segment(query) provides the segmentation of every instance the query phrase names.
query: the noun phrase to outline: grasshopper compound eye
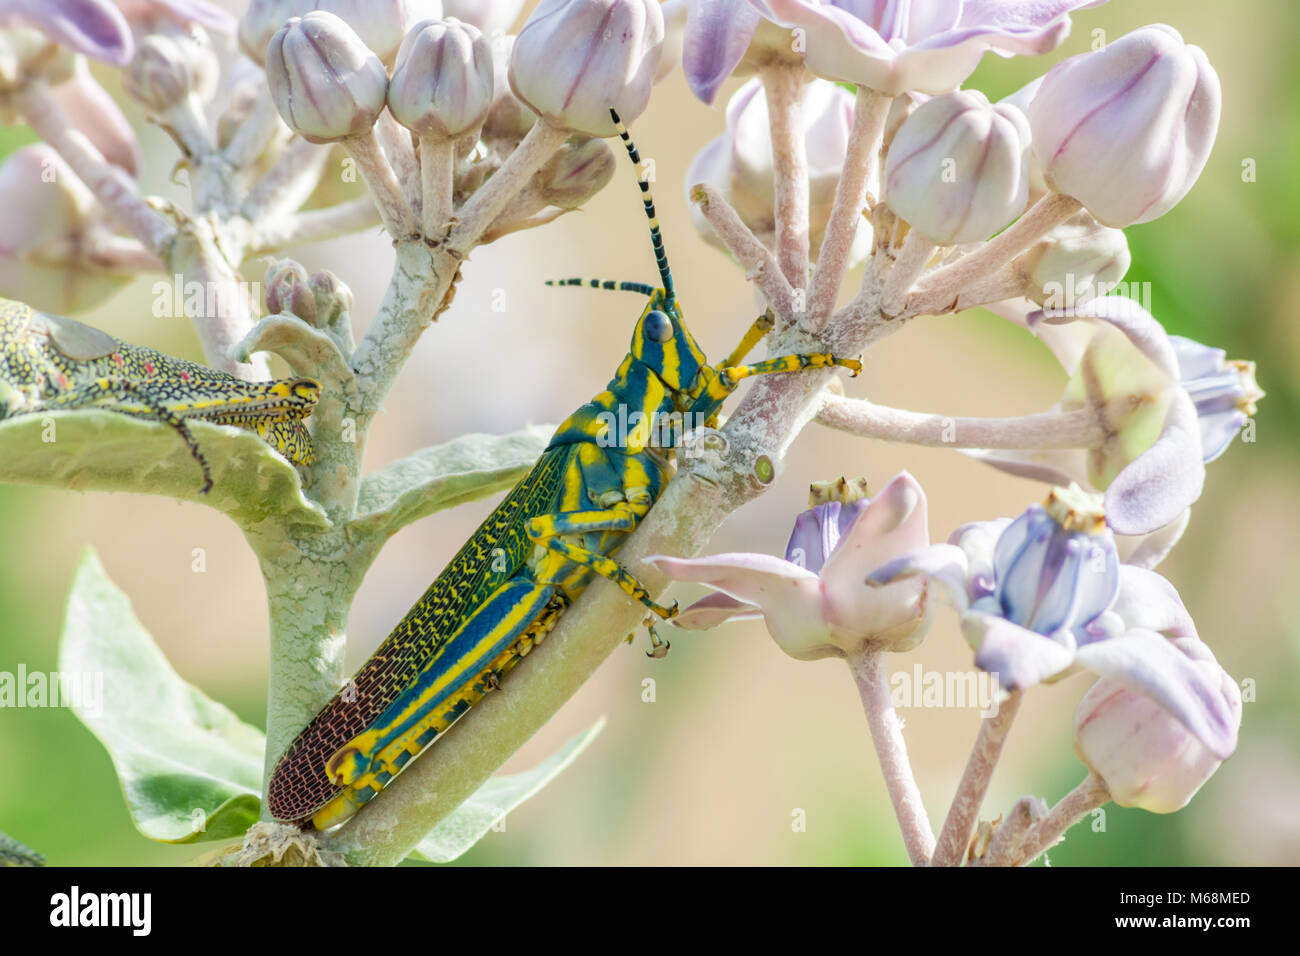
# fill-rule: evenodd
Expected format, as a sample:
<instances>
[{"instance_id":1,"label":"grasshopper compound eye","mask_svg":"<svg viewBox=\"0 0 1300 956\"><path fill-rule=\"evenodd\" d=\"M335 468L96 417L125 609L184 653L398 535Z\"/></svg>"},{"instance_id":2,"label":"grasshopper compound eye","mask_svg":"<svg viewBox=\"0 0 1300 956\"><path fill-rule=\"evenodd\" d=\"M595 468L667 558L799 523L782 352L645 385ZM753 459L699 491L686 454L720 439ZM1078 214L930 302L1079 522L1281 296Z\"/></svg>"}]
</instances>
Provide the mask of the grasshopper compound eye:
<instances>
[{"instance_id":1,"label":"grasshopper compound eye","mask_svg":"<svg viewBox=\"0 0 1300 956\"><path fill-rule=\"evenodd\" d=\"M644 330L647 338L656 342L664 343L670 340L674 334L674 328L671 320L665 312L658 310L652 310L646 317L644 324Z\"/></svg>"}]
</instances>

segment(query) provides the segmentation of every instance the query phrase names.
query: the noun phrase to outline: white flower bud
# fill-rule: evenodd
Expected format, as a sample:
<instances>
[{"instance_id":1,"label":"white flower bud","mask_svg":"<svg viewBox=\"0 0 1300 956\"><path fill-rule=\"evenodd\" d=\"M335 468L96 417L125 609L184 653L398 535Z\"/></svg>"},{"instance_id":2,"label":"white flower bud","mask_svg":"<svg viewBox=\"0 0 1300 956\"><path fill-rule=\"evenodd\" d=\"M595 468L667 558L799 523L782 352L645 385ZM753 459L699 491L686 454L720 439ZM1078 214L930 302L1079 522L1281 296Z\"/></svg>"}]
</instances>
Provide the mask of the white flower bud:
<instances>
[{"instance_id":1,"label":"white flower bud","mask_svg":"<svg viewBox=\"0 0 1300 956\"><path fill-rule=\"evenodd\" d=\"M192 93L199 93L205 83L211 91L210 72L203 64L204 54L211 54L201 31L191 36L159 33L149 35L137 43L135 55L124 73L124 83L127 93L155 114L162 114L176 106Z\"/></svg>"},{"instance_id":2,"label":"white flower bud","mask_svg":"<svg viewBox=\"0 0 1300 956\"><path fill-rule=\"evenodd\" d=\"M477 28L454 19L425 21L415 26L407 35L400 48L388 93L389 109L400 123L418 134L444 139L454 139L474 130L482 124L493 101L493 65L491 44Z\"/></svg>"},{"instance_id":3,"label":"white flower bud","mask_svg":"<svg viewBox=\"0 0 1300 956\"><path fill-rule=\"evenodd\" d=\"M598 192L612 179L617 165L614 153L601 139L575 135L534 175L533 182L541 198L549 205L571 210L578 208Z\"/></svg>"},{"instance_id":4,"label":"white flower bud","mask_svg":"<svg viewBox=\"0 0 1300 956\"><path fill-rule=\"evenodd\" d=\"M1163 215L1186 195L1204 168L1217 133L1221 104L1220 81L1201 49L1185 44L1176 30L1155 24L1130 33L1100 50L1066 59L1047 74L1029 106L1035 151L1048 186L1083 203L1099 222L1117 228L1149 221Z\"/></svg>"},{"instance_id":5,"label":"white flower bud","mask_svg":"<svg viewBox=\"0 0 1300 956\"><path fill-rule=\"evenodd\" d=\"M258 63L264 59L270 39L291 18L304 16L313 11L332 13L347 22L370 49L386 64L391 65L405 35L413 25L423 20L442 18L443 10L441 0L253 0L239 21L239 37L241 49Z\"/></svg>"},{"instance_id":6,"label":"white flower bud","mask_svg":"<svg viewBox=\"0 0 1300 956\"><path fill-rule=\"evenodd\" d=\"M616 109L625 123L633 122L645 109L659 64L665 32L662 12L656 0L542 0L516 39L510 69L510 83L518 98L552 125L602 137L616 135L609 108Z\"/></svg>"},{"instance_id":7,"label":"white flower bud","mask_svg":"<svg viewBox=\"0 0 1300 956\"><path fill-rule=\"evenodd\" d=\"M1070 307L1079 305L1105 293L1123 278L1131 262L1126 236L1123 231L1100 225L1087 211L1082 211L1056 227L1016 260L1015 264L1025 279L1024 295L1039 305L1055 307L1062 303Z\"/></svg>"},{"instance_id":8,"label":"white flower bud","mask_svg":"<svg viewBox=\"0 0 1300 956\"><path fill-rule=\"evenodd\" d=\"M993 105L978 91L959 91L934 97L915 109L900 126L887 153L884 181L885 200L892 211L929 240L941 246L984 240L1001 229L1023 211L1028 199L1029 125L1020 110L1004 104Z\"/></svg>"},{"instance_id":9,"label":"white flower bud","mask_svg":"<svg viewBox=\"0 0 1300 956\"><path fill-rule=\"evenodd\" d=\"M444 15L471 24L489 36L507 31L513 25L524 5L524 0L443 0Z\"/></svg>"},{"instance_id":10,"label":"white flower bud","mask_svg":"<svg viewBox=\"0 0 1300 956\"><path fill-rule=\"evenodd\" d=\"M1220 765L1221 760L1167 710L1150 697L1128 689L1115 679L1103 678L1097 681L1080 702L1075 717L1075 750L1080 759L1104 781L1115 803L1121 806L1139 808L1155 813L1169 813L1183 808ZM1187 638L1176 641L1198 665L1218 673L1220 689L1236 724L1240 725L1241 709L1240 692L1232 678L1223 672L1207 648L1195 639Z\"/></svg>"},{"instance_id":11,"label":"white flower bud","mask_svg":"<svg viewBox=\"0 0 1300 956\"><path fill-rule=\"evenodd\" d=\"M274 35L267 49L266 72L272 97L286 125L312 143L335 142L370 129L385 106L388 78L382 63L343 20L330 13L314 12L302 18L293 18Z\"/></svg>"}]
</instances>

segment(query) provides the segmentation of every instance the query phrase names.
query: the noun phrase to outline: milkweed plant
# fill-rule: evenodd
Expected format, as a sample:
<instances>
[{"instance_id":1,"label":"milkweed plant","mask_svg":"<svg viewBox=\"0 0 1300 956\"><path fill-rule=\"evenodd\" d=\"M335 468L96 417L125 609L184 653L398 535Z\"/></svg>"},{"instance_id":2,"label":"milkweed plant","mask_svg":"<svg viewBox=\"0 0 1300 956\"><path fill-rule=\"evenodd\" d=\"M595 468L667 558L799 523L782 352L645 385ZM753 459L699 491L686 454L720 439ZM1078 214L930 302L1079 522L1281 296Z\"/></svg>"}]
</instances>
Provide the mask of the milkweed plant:
<instances>
[{"instance_id":1,"label":"milkweed plant","mask_svg":"<svg viewBox=\"0 0 1300 956\"><path fill-rule=\"evenodd\" d=\"M692 429L676 457L678 474L616 558L658 594L675 580L709 588L674 624L697 631L756 616L793 659L843 658L857 687L906 852L913 865L1019 866L1037 860L1085 815L1109 802L1162 814L1182 808L1236 747L1242 700L1159 566L1184 532L1207 469L1249 422L1260 392L1251 363L1165 331L1146 303L1121 292L1130 259L1124 229L1172 213L1204 168L1220 123L1220 81L1204 53L1167 24L1150 25L1068 58L1000 102L963 85L983 57L1045 54L1067 37L1071 14L1101 1L540 0L519 29L523 0L253 0L238 18L200 0L0 0L0 115L39 137L0 165L0 293L43 311L73 313L103 302L136 276L184 277L184 303L208 364L248 380L269 379L268 352L322 387L309 424L317 461L297 469L249 431L198 422L193 432L213 467L214 489L201 495L190 457L167 427L101 409L76 409L0 422L0 480L167 495L216 507L239 526L262 567L269 608L269 684L265 736L178 678L91 553L76 572L60 653L60 671L103 674L103 707L75 710L111 753L135 826L160 842L236 841L212 860L223 865L390 864L455 858L576 756L590 732L530 772L492 776L640 625L646 610L612 585L593 586L507 679L510 693L488 696L343 827L315 835L273 822L262 805L268 768L341 685L350 604L381 547L397 530L433 512L509 488L547 445L547 429L466 436L366 470L367 433L418 340L448 308L475 249L551 223L609 184L621 158L610 108L631 124L651 105L657 83L680 67L694 95L711 104L731 76L743 79L679 187L702 235L743 272L772 318L768 352L860 355L916 318L985 307L1037 337L1059 361L1068 383L1054 407L1025 417L975 418L917 413L847 395L834 368L755 379L718 427ZM795 437L809 424L885 441L946 448L1042 485L1019 515L991 516L969 501L971 523L935 536L923 487L905 471L875 491L828 460L806 510L794 512L786 554L709 553L709 538L729 515L771 486ZM890 670L949 614L997 689L937 835L923 804L891 697ZM1053 804L1035 795L992 808L983 802L1021 701L1081 670L1096 678L1074 715L1074 745L1087 776ZM285 248L366 231L396 250L387 293L357 340L348 278L283 258ZM131 105L170 136L191 198L183 205L141 193L139 148L124 115L88 70L87 59L118 70ZM358 171L365 192L312 199L339 161ZM249 295L245 269L262 261L264 302ZM59 441L39 438L52 419Z\"/></svg>"}]
</instances>

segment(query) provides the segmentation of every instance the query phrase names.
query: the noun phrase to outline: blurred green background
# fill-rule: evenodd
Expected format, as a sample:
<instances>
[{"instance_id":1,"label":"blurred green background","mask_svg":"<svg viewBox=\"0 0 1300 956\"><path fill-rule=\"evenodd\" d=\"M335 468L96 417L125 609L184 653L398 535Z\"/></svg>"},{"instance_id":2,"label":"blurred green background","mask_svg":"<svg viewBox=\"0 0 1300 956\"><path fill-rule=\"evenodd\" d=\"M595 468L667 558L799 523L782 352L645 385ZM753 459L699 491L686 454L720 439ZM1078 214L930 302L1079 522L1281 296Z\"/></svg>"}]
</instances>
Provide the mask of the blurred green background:
<instances>
[{"instance_id":1,"label":"blurred green background","mask_svg":"<svg viewBox=\"0 0 1300 956\"><path fill-rule=\"evenodd\" d=\"M1135 261L1128 279L1152 283L1154 313L1170 329L1258 361L1263 401L1254 444L1237 443L1213 466L1187 536L1161 570L1175 583L1226 670L1257 688L1245 711L1239 749L1183 813L1159 816L1107 806L1103 828L1080 826L1052 856L1053 864L1294 864L1300 861L1299 665L1300 465L1295 437L1300 300L1300 66L1294 52L1300 9L1283 1L1217 2L1117 2L1079 14L1066 45L1043 58L985 61L968 85L998 98L1091 43L1093 29L1114 37L1145 23L1166 21L1207 51L1223 82L1223 120L1214 154L1191 196L1165 218L1128 231ZM667 661L648 662L639 647L620 650L509 766L535 763L604 712L610 725L578 762L461 861L482 864L897 864L905 861L852 681L840 662L797 663L781 654L759 624L734 624L707 634L675 633ZM542 278L573 275L649 280L654 271L631 175L626 168L586 209L541 232L516 235L474 254L453 309L424 337L371 440L370 467L468 431L501 431L558 419L602 386L624 352L636 305L614 295L539 288ZM257 726L263 725L266 670L265 602L256 562L236 529L213 511L157 498L0 486L0 670L52 670L68 585L80 550L92 544L180 674ZM0 711L0 765L10 768L0 795L0 828L61 864L175 864L195 858L203 848L158 846L133 831L106 753L67 710ZM1036 412L1056 401L1064 382L1049 354L1028 335L984 313L918 321L865 356L866 372L847 389L887 404L952 414L1000 415ZM993 472L948 451L883 445L811 428L802 435L774 489L727 522L710 549L780 552L810 480L861 473L877 488L905 467L928 489L932 536L942 540L957 523L1021 511L1043 489ZM679 72L662 83L634 131L644 153L656 159L660 215L692 329L712 356L724 355L753 316L753 299L739 272L691 231L683 179L692 155L719 131L733 80L712 110L690 97ZM396 536L373 570L354 607L349 663L359 665L491 507L484 503L433 516ZM1077 677L1029 694L984 808L990 818L1027 792L1057 800L1084 775L1069 738L1072 713L1089 680ZM927 808L938 826L978 725L974 710L908 709L906 733ZM392 258L388 242L373 234L294 252L311 269L332 268L356 291L358 317L374 314ZM199 359L190 326L149 318L149 282L142 280L88 316L117 336ZM922 647L893 664L941 671L970 669L970 653L945 612ZM175 157L169 142L127 105L146 151L145 189L180 198L169 177ZM4 154L31 137L12 127L0 131ZM207 549L207 573L190 570L194 547ZM1242 182L1242 163L1255 161L1258 181ZM655 702L642 701L646 678L655 680ZM806 813L806 832L791 827L797 811ZM115 76L96 71L120 100ZM507 309L491 310L503 290Z\"/></svg>"}]
</instances>

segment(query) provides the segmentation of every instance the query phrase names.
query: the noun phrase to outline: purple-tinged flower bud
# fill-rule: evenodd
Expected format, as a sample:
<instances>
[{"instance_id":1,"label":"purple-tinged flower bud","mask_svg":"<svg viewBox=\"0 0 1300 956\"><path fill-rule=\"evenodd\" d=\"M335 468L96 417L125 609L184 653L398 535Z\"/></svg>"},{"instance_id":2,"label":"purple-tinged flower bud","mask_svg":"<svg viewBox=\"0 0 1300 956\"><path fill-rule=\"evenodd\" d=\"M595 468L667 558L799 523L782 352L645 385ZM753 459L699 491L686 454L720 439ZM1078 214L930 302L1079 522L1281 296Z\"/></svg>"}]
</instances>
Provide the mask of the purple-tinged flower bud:
<instances>
[{"instance_id":1,"label":"purple-tinged flower bud","mask_svg":"<svg viewBox=\"0 0 1300 956\"><path fill-rule=\"evenodd\" d=\"M1003 104L992 105L983 94L972 90L939 95L918 107L899 127L885 161L884 194L889 208L921 234L939 246L981 241L1007 225L1024 209L1028 199L1029 126L1020 110Z\"/></svg>"},{"instance_id":2,"label":"purple-tinged flower bud","mask_svg":"<svg viewBox=\"0 0 1300 956\"><path fill-rule=\"evenodd\" d=\"M1254 361L1226 360L1224 350L1206 346L1187 338L1170 335L1169 339L1179 366L1180 383L1190 396L1197 410L1205 463L1211 462L1221 455L1248 420L1256 411L1256 403L1266 395L1256 383Z\"/></svg>"},{"instance_id":3,"label":"purple-tinged flower bud","mask_svg":"<svg viewBox=\"0 0 1300 956\"><path fill-rule=\"evenodd\" d=\"M1120 230L1101 225L1087 211L1082 211L1056 227L1013 263L1025 280L1023 294L1032 301L1054 311L1059 303L1068 308L1081 304L1107 292L1127 274L1131 259L1125 234Z\"/></svg>"},{"instance_id":4,"label":"purple-tinged flower bud","mask_svg":"<svg viewBox=\"0 0 1300 956\"><path fill-rule=\"evenodd\" d=\"M1075 751L1081 760L1104 781L1112 798L1120 806L1140 808L1155 813L1168 813L1183 808L1217 769L1222 760L1185 727L1170 711L1147 695L1136 692L1114 678L1105 677L1097 681L1080 702L1074 720ZM1238 685L1223 671L1208 648L1196 638L1180 638L1172 642L1219 686L1235 733L1240 724L1242 704Z\"/></svg>"},{"instance_id":5,"label":"purple-tinged flower bud","mask_svg":"<svg viewBox=\"0 0 1300 956\"><path fill-rule=\"evenodd\" d=\"M239 41L244 52L258 63L264 60L271 37L291 18L303 17L314 11L331 13L343 19L384 64L391 65L408 30L421 20L442 18L443 10L440 0L253 0L239 21Z\"/></svg>"},{"instance_id":6,"label":"purple-tinged flower bud","mask_svg":"<svg viewBox=\"0 0 1300 956\"><path fill-rule=\"evenodd\" d=\"M38 30L25 28L0 29L0 93L16 89L35 77L41 77L52 85L64 82L72 77L75 64L75 53L58 45Z\"/></svg>"},{"instance_id":7,"label":"purple-tinged flower bud","mask_svg":"<svg viewBox=\"0 0 1300 956\"><path fill-rule=\"evenodd\" d=\"M388 79L384 66L342 19L330 13L314 12L302 18L293 18L273 36L266 53L266 73L272 97L286 125L312 143L334 142L370 129L385 105Z\"/></svg>"},{"instance_id":8,"label":"purple-tinged flower bud","mask_svg":"<svg viewBox=\"0 0 1300 956\"><path fill-rule=\"evenodd\" d=\"M579 135L570 138L534 176L532 181L540 197L549 205L568 210L577 209L603 188L612 179L617 165L614 153L603 140Z\"/></svg>"},{"instance_id":9,"label":"purple-tinged flower bud","mask_svg":"<svg viewBox=\"0 0 1300 956\"><path fill-rule=\"evenodd\" d=\"M510 68L510 83L517 97L551 125L606 138L616 133L609 111L614 107L626 124L634 121L646 108L660 59L665 29L659 3L654 0L543 0L523 27L515 43Z\"/></svg>"},{"instance_id":10,"label":"purple-tinged flower bud","mask_svg":"<svg viewBox=\"0 0 1300 956\"><path fill-rule=\"evenodd\" d=\"M515 37L503 36L491 41L494 69L493 102L484 123L481 135L484 140L501 147L503 153L508 154L522 139L536 121L536 114L515 96L510 86L509 73Z\"/></svg>"},{"instance_id":11,"label":"purple-tinged flower bud","mask_svg":"<svg viewBox=\"0 0 1300 956\"><path fill-rule=\"evenodd\" d=\"M984 601L992 601L1004 619L1039 634L1052 635L1064 632L1080 634L1112 605L1118 591L1119 564L1111 531L1106 527L1100 496L1090 495L1074 484L1069 488L1054 488L1043 506L1033 506L1008 526L998 539L994 552L995 593ZM981 610L978 600L973 609Z\"/></svg>"},{"instance_id":12,"label":"purple-tinged flower bud","mask_svg":"<svg viewBox=\"0 0 1300 956\"><path fill-rule=\"evenodd\" d=\"M401 44L388 92L389 109L401 124L418 134L443 140L457 138L481 126L493 101L493 64L491 44L477 28L454 19L424 21L413 27Z\"/></svg>"},{"instance_id":13,"label":"purple-tinged flower bud","mask_svg":"<svg viewBox=\"0 0 1300 956\"><path fill-rule=\"evenodd\" d=\"M350 314L354 305L354 297L350 288L332 272L325 270L314 273L310 278L309 283L316 302L317 324L322 327L329 327Z\"/></svg>"},{"instance_id":14,"label":"purple-tinged flower bud","mask_svg":"<svg viewBox=\"0 0 1300 956\"><path fill-rule=\"evenodd\" d=\"M692 161L686 180L688 191L700 182L712 185L725 197L751 231L770 246L775 242L774 165L766 97L761 81L754 79L741 86L727 105L725 132L705 146ZM800 99L808 168L810 246L815 255L821 244L834 202L836 190L845 160L854 111L853 96L836 84L817 80L804 86ZM726 250L696 204L690 203L693 224L706 242ZM870 229L861 225L849 260L860 261L869 251Z\"/></svg>"},{"instance_id":15,"label":"purple-tinged flower bud","mask_svg":"<svg viewBox=\"0 0 1300 956\"><path fill-rule=\"evenodd\" d=\"M162 114L176 106L192 93L202 98L215 90L213 67L217 65L205 34L197 28L194 34L151 34L138 43L135 55L124 74L124 85L129 94L154 114Z\"/></svg>"},{"instance_id":16,"label":"purple-tinged flower bud","mask_svg":"<svg viewBox=\"0 0 1300 956\"><path fill-rule=\"evenodd\" d=\"M498 33L504 33L513 25L524 5L524 0L443 0L444 15L471 24L488 36Z\"/></svg>"},{"instance_id":17,"label":"purple-tinged flower bud","mask_svg":"<svg viewBox=\"0 0 1300 956\"><path fill-rule=\"evenodd\" d=\"M0 166L0 206L6 213L0 220L0 294L27 302L37 309L66 314L79 311L98 303L132 280L133 275L108 269L88 255L89 235L98 230L103 213L91 194L53 149L40 142L15 151Z\"/></svg>"},{"instance_id":18,"label":"purple-tinged flower bud","mask_svg":"<svg viewBox=\"0 0 1300 956\"><path fill-rule=\"evenodd\" d=\"M1153 220L1169 210L1186 195L1202 171L1214 142L1220 117L1221 97L1218 77L1200 48L1185 44L1176 29L1158 24L1134 31L1100 50L1066 59L1047 74L1028 108L1036 153L1048 186L1083 203L1098 221L1117 228Z\"/></svg>"},{"instance_id":19,"label":"purple-tinged flower bud","mask_svg":"<svg viewBox=\"0 0 1300 956\"><path fill-rule=\"evenodd\" d=\"M288 313L296 316L311 325L317 325L318 312L317 301L306 270L300 263L288 258L271 263L267 270L265 278L265 295L268 314Z\"/></svg>"}]
</instances>

